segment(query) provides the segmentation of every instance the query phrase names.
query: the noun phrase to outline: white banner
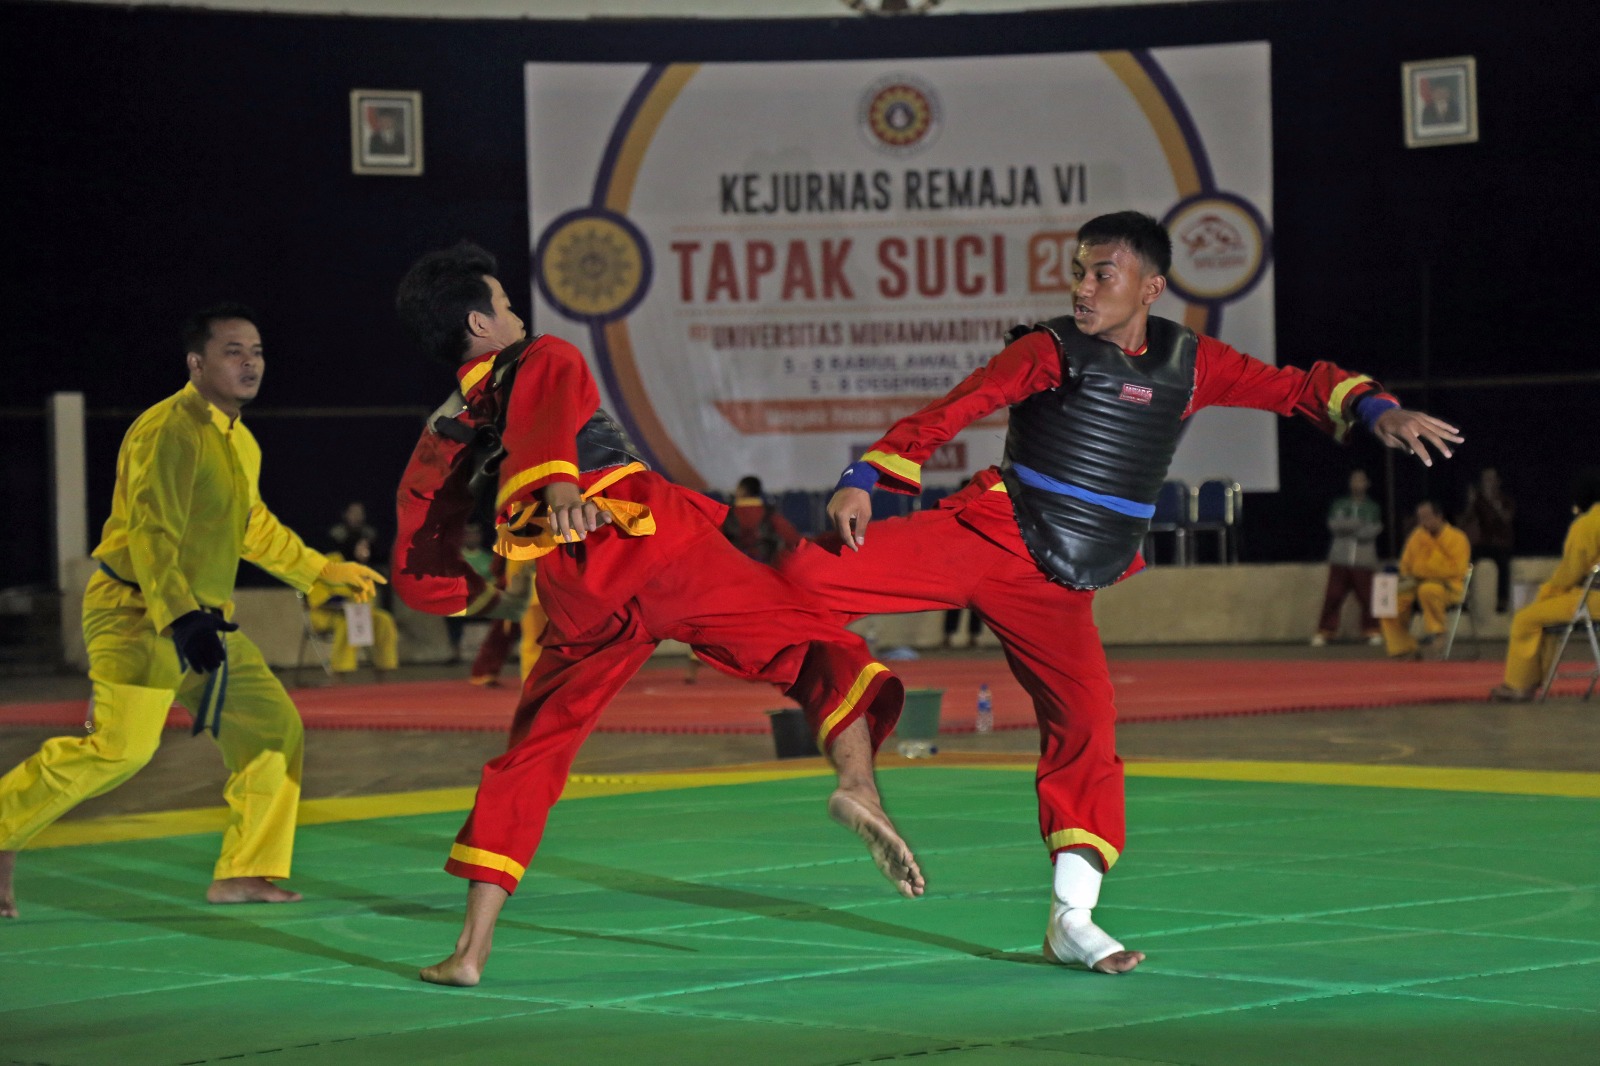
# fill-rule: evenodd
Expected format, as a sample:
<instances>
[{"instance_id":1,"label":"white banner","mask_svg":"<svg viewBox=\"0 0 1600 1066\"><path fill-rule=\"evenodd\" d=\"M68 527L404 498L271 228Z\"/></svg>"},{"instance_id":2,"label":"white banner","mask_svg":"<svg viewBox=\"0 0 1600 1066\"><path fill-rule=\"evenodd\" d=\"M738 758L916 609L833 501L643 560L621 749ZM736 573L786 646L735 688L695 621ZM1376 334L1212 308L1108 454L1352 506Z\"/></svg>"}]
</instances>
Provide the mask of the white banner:
<instances>
[{"instance_id":1,"label":"white banner","mask_svg":"<svg viewBox=\"0 0 1600 1066\"><path fill-rule=\"evenodd\" d=\"M1251 43L1164 50L975 58L719 64L527 64L526 81L535 330L564 336L586 351L610 409L663 472L690 487L730 489L741 475L756 473L772 488L823 487L896 419L942 395L1001 348L1006 328L1070 313L1070 261L1077 227L1095 215L1133 207L1164 219L1175 238L1169 290L1154 310L1273 362L1269 46ZM1193 419L1171 476L1192 481L1227 475L1250 489L1277 489L1276 432L1271 415L1218 409ZM924 467L926 484L953 485L1000 457L1005 411L966 430Z\"/></svg>"}]
</instances>

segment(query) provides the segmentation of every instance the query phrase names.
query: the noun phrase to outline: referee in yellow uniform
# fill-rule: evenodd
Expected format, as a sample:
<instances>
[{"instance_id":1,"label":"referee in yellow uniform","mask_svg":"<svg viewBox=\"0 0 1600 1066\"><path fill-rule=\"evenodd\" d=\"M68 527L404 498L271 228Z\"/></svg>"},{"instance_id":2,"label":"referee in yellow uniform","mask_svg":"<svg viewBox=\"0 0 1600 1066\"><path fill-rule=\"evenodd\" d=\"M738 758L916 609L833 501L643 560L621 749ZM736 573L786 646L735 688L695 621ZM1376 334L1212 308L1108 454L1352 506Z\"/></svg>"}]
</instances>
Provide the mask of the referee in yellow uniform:
<instances>
[{"instance_id":1,"label":"referee in yellow uniform","mask_svg":"<svg viewBox=\"0 0 1600 1066\"><path fill-rule=\"evenodd\" d=\"M255 314L242 306L226 305L199 312L182 330L190 381L182 390L145 411L128 431L120 447L112 511L93 556L100 564L85 592L83 623L93 690L88 736L54 738L0 779L0 917L16 917L13 875L17 850L76 804L123 784L153 757L174 698L194 714L196 732L211 732L230 772L224 794L230 813L207 897L211 903L294 902L302 897L272 883L289 875L302 768L303 733L297 710L253 643L230 621L238 561L246 559L303 592L320 578L361 602L371 598L381 575L355 562L331 561L308 547L267 509L259 497L260 448L239 414L258 393L265 366Z\"/></svg>"}]
</instances>

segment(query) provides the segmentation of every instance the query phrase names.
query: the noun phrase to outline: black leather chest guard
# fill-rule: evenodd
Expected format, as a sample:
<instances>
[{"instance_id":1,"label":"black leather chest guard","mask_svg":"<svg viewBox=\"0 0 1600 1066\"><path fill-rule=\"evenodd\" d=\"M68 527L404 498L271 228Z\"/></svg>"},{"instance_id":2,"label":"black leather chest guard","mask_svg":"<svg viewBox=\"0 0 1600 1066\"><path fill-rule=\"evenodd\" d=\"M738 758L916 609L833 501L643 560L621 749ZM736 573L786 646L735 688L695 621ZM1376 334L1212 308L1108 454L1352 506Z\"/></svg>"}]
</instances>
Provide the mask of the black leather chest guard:
<instances>
[{"instance_id":1,"label":"black leather chest guard","mask_svg":"<svg viewBox=\"0 0 1600 1066\"><path fill-rule=\"evenodd\" d=\"M507 348L495 357L491 380L477 405L469 405L458 389L428 419L429 426L438 434L470 446L472 474L469 487L475 496L494 492L506 451L502 438L507 414L506 410L520 360L538 339L537 335L521 345ZM625 430L603 410L598 408L576 435L579 471L586 472L634 462L649 466L628 437Z\"/></svg>"},{"instance_id":2,"label":"black leather chest guard","mask_svg":"<svg viewBox=\"0 0 1600 1066\"><path fill-rule=\"evenodd\" d=\"M1197 336L1185 326L1155 316L1148 319L1146 352L1129 357L1113 344L1082 334L1069 316L1034 327L1052 334L1062 358L1062 387L1032 396L1012 408L1002 473L1025 544L1041 567L1057 581L1074 588L1091 589L1112 585L1133 561L1150 523L1148 517L1123 513L1113 506L1030 484L1016 468L1020 466L1087 493L1112 498L1136 510L1154 505L1181 436L1182 417L1193 393Z\"/></svg>"}]
</instances>

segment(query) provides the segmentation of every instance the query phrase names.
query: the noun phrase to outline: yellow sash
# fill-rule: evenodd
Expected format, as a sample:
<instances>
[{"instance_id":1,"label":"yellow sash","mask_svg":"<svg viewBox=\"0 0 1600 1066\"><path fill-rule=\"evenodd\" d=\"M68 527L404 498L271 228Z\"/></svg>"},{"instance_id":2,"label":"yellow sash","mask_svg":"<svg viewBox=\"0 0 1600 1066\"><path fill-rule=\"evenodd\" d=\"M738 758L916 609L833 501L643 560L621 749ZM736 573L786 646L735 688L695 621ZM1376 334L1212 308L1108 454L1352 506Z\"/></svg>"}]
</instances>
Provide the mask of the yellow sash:
<instances>
[{"instance_id":1,"label":"yellow sash","mask_svg":"<svg viewBox=\"0 0 1600 1066\"><path fill-rule=\"evenodd\" d=\"M513 510L504 524L500 526L495 551L510 560L538 559L566 543L574 543L578 539L569 533L566 540L560 539L548 528L548 517L534 513L543 508L543 504L522 504ZM582 493L582 499L592 502L602 511L611 515L613 526L624 536L649 536L656 532L656 521L648 506L630 501L601 498L598 493L625 477L646 469L642 463L632 463L613 469Z\"/></svg>"}]
</instances>

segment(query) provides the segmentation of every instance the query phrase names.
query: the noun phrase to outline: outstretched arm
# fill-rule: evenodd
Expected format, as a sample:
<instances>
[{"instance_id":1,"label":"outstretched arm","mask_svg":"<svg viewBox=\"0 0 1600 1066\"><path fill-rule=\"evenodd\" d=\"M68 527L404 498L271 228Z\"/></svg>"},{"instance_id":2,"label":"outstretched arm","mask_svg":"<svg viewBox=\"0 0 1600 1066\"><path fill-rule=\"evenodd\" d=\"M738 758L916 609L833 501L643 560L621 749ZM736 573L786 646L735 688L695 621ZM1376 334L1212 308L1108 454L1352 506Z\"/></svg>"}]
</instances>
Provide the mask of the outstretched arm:
<instances>
[{"instance_id":1,"label":"outstretched arm","mask_svg":"<svg viewBox=\"0 0 1600 1066\"><path fill-rule=\"evenodd\" d=\"M1412 452L1427 466L1431 467L1433 460L1428 450L1429 445L1445 459L1453 456L1450 444L1458 444L1464 441L1458 428L1431 415L1398 407L1391 407L1381 412L1371 424L1371 431L1385 445L1399 450Z\"/></svg>"},{"instance_id":2,"label":"outstretched arm","mask_svg":"<svg viewBox=\"0 0 1600 1066\"><path fill-rule=\"evenodd\" d=\"M1197 355L1196 387L1189 414L1211 405L1260 409L1305 419L1340 442L1345 440L1352 424L1363 422L1385 445L1414 453L1426 465L1433 465L1429 445L1446 459L1453 454L1449 445L1464 441L1457 428L1423 412L1406 410L1373 379L1321 360L1307 369L1291 366L1272 366L1236 350L1212 337L1202 337Z\"/></svg>"}]
</instances>

